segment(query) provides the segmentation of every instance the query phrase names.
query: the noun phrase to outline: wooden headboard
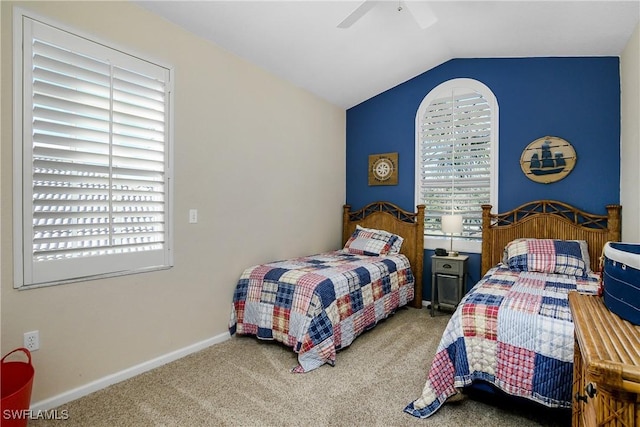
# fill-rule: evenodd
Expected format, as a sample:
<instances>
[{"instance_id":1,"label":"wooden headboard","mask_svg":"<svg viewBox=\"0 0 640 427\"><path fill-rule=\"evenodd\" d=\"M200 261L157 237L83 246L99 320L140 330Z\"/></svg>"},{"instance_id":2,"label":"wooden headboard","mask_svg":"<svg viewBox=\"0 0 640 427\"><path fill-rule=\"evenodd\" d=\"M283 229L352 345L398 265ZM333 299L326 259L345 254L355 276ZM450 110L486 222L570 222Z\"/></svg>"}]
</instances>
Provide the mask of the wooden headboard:
<instances>
[{"instance_id":1,"label":"wooden headboard","mask_svg":"<svg viewBox=\"0 0 640 427\"><path fill-rule=\"evenodd\" d=\"M518 238L540 238L570 240L585 240L588 244L591 267L592 271L599 271L600 256L606 241L619 241L621 237L620 205L606 205L607 215L602 215L587 213L565 203L551 200L541 200L528 203L505 213L491 214L491 205L482 205L482 257L481 276L502 260L504 247L511 241Z\"/></svg>"},{"instance_id":2,"label":"wooden headboard","mask_svg":"<svg viewBox=\"0 0 640 427\"><path fill-rule=\"evenodd\" d=\"M424 249L424 221L425 205L418 205L416 213L406 211L391 203L379 201L370 204L359 210L351 212L351 205L344 205L343 212L343 237L342 242L343 246L355 230L357 225L367 228L371 228L383 230L399 235L404 239L400 252L408 258L415 278L415 286L413 306L417 308L422 308L422 284Z\"/></svg>"}]
</instances>

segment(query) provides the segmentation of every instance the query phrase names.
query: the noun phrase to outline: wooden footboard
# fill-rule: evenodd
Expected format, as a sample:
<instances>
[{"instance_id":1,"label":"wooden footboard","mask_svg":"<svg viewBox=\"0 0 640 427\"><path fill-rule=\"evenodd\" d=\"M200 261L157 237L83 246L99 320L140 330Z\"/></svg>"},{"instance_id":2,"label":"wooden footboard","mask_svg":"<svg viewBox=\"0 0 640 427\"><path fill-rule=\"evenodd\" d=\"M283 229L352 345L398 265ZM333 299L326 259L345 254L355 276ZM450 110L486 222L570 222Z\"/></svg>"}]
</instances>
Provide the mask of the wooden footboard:
<instances>
[{"instance_id":1,"label":"wooden footboard","mask_svg":"<svg viewBox=\"0 0 640 427\"><path fill-rule=\"evenodd\" d=\"M351 205L344 205L343 212L343 235L342 244L344 245L359 224L363 227L384 230L401 236L404 240L401 251L409 260L416 281L414 295L413 306L420 309L422 305L424 242L424 223L425 205L417 205L417 212L406 211L391 203L379 201L370 204L359 210L351 212Z\"/></svg>"}]
</instances>

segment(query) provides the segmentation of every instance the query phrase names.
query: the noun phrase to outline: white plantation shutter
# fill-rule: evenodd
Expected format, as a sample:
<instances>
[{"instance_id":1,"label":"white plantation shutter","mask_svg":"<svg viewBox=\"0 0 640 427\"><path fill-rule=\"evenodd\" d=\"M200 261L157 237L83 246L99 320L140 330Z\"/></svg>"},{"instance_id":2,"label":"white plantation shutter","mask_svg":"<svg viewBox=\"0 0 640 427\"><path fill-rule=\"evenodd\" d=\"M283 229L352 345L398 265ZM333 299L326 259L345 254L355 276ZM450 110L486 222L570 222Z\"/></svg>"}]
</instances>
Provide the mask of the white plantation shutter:
<instances>
[{"instance_id":1,"label":"white plantation shutter","mask_svg":"<svg viewBox=\"0 0 640 427\"><path fill-rule=\"evenodd\" d=\"M166 267L171 264L169 231L170 173L169 167L170 141L169 132L170 70L67 32L24 17L22 166L23 238L23 285L54 283L102 275L119 274Z\"/></svg>"},{"instance_id":2,"label":"white plantation shutter","mask_svg":"<svg viewBox=\"0 0 640 427\"><path fill-rule=\"evenodd\" d=\"M436 87L437 95L425 98L417 116L417 202L426 204L425 227L425 235L442 235L440 220L442 215L453 213L463 215L463 236L470 238L481 238L481 204L493 203L492 187L494 174L492 156L498 154L493 152L493 127L494 119L492 102L481 93L466 87L454 87L444 89Z\"/></svg>"}]
</instances>

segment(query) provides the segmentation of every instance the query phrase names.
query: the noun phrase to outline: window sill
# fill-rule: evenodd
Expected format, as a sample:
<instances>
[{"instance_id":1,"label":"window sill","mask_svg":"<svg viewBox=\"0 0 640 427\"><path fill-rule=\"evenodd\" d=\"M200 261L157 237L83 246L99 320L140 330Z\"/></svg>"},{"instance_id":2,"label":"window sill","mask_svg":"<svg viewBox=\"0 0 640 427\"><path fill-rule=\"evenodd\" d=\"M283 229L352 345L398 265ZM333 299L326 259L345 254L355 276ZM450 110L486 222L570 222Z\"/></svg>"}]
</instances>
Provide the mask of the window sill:
<instances>
[{"instance_id":1,"label":"window sill","mask_svg":"<svg viewBox=\"0 0 640 427\"><path fill-rule=\"evenodd\" d=\"M482 242L478 240L459 239L455 238L453 240L453 250L465 253L474 253L481 254L482 250ZM440 238L431 236L424 236L424 250L434 250L437 248L444 248L448 250L451 248L451 239L443 237Z\"/></svg>"}]
</instances>

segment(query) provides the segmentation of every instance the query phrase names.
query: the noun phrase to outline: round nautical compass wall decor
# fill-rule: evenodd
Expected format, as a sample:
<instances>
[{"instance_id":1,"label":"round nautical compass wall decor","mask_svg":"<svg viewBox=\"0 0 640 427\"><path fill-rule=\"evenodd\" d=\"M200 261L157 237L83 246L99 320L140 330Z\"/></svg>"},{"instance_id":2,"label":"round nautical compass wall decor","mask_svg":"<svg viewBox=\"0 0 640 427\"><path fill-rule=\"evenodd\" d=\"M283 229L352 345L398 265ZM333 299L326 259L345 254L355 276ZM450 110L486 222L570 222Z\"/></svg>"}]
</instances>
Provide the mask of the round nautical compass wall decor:
<instances>
[{"instance_id":1,"label":"round nautical compass wall decor","mask_svg":"<svg viewBox=\"0 0 640 427\"><path fill-rule=\"evenodd\" d=\"M521 157L520 162L523 173L530 179L536 182L543 183L552 183L561 180L571 172L575 166L577 158L575 150L569 142L561 138L553 136L546 136L535 140L528 145L523 151Z\"/></svg>"},{"instance_id":2,"label":"round nautical compass wall decor","mask_svg":"<svg viewBox=\"0 0 640 427\"><path fill-rule=\"evenodd\" d=\"M368 179L369 185L397 185L398 181L398 153L385 153L383 154L369 155L369 170Z\"/></svg>"}]
</instances>

